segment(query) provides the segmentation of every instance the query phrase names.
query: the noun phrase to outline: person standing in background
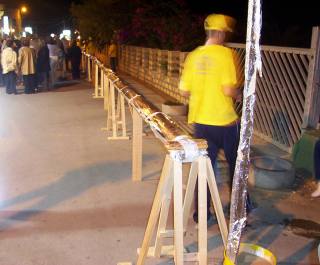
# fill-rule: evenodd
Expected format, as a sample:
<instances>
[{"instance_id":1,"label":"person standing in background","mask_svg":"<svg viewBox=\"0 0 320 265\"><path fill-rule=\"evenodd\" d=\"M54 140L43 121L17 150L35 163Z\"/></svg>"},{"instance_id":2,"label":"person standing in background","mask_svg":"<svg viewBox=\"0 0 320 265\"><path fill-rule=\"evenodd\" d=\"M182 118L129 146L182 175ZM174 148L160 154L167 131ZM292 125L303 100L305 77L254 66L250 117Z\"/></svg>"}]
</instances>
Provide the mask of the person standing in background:
<instances>
[{"instance_id":1,"label":"person standing in background","mask_svg":"<svg viewBox=\"0 0 320 265\"><path fill-rule=\"evenodd\" d=\"M17 94L16 85L16 81L17 61L17 57L16 53L13 49L13 40L9 39L6 42L6 47L3 49L1 57L1 62L3 74L4 83L6 87L6 93L9 94Z\"/></svg>"},{"instance_id":2,"label":"person standing in background","mask_svg":"<svg viewBox=\"0 0 320 265\"><path fill-rule=\"evenodd\" d=\"M37 55L41 46L41 40L39 38L33 37L30 40L30 48L33 48L35 50L36 54Z\"/></svg>"},{"instance_id":3,"label":"person standing in background","mask_svg":"<svg viewBox=\"0 0 320 265\"><path fill-rule=\"evenodd\" d=\"M63 49L65 57L65 69L68 73L69 69L69 60L67 55L69 47L70 47L70 43L64 36L61 40L61 41L63 45Z\"/></svg>"},{"instance_id":4,"label":"person standing in background","mask_svg":"<svg viewBox=\"0 0 320 265\"><path fill-rule=\"evenodd\" d=\"M36 67L38 86L41 85L45 89L49 89L49 81L50 65L49 50L44 40L41 40L41 43L37 58Z\"/></svg>"},{"instance_id":5,"label":"person standing in background","mask_svg":"<svg viewBox=\"0 0 320 265\"><path fill-rule=\"evenodd\" d=\"M30 44L29 39L25 39L23 40L22 41L22 46L19 50L18 62L20 71L23 77L23 81L25 89L25 94L31 94L36 92L37 85L36 82L36 54L35 50L29 47Z\"/></svg>"},{"instance_id":6,"label":"person standing in background","mask_svg":"<svg viewBox=\"0 0 320 265\"><path fill-rule=\"evenodd\" d=\"M50 88L53 88L55 84L57 78L58 62L60 51L59 47L58 47L56 42L53 38L49 38L47 42L47 46L49 50L50 66L51 71L50 72Z\"/></svg>"},{"instance_id":7,"label":"person standing in background","mask_svg":"<svg viewBox=\"0 0 320 265\"><path fill-rule=\"evenodd\" d=\"M75 81L75 79L80 79L80 66L82 53L80 47L77 46L77 44L76 40L73 40L72 43L71 47L68 50L67 56L71 62L71 65L72 77Z\"/></svg>"},{"instance_id":8,"label":"person standing in background","mask_svg":"<svg viewBox=\"0 0 320 265\"><path fill-rule=\"evenodd\" d=\"M111 70L114 72L116 72L117 64L117 45L116 45L114 40L111 40L110 45L108 49L108 54L110 65Z\"/></svg>"}]
</instances>

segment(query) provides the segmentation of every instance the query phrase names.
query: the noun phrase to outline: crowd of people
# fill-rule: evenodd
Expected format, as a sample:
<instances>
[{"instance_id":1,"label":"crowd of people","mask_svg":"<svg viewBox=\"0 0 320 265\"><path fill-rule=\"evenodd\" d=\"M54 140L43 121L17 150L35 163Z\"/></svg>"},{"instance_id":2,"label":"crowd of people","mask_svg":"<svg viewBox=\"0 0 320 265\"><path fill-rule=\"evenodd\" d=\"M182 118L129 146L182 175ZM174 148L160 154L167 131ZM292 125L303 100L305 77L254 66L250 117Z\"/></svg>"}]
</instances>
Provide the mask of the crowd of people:
<instances>
[{"instance_id":1,"label":"crowd of people","mask_svg":"<svg viewBox=\"0 0 320 265\"><path fill-rule=\"evenodd\" d=\"M5 85L7 94L18 94L17 89L18 84L23 83L25 94L32 94L44 90L49 90L53 88L58 79L65 79L67 70L71 70L73 79L80 79L81 49L75 40L71 42L64 38L61 39L49 37L45 39L35 38L31 38L13 39L8 37L0 41L0 56L1 60L0 71L0 85Z\"/></svg>"}]
</instances>

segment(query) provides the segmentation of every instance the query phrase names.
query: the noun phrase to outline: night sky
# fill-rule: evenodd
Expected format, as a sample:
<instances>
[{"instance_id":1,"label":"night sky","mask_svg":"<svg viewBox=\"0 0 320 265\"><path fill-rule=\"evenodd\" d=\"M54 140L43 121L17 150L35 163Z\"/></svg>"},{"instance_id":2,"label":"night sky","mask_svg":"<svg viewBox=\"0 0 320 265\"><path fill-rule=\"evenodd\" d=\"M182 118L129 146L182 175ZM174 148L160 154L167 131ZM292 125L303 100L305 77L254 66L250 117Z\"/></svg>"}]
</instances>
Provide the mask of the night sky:
<instances>
[{"instance_id":1,"label":"night sky","mask_svg":"<svg viewBox=\"0 0 320 265\"><path fill-rule=\"evenodd\" d=\"M316 25L320 25L320 17L319 10L316 5L316 1L304 0L306 1L277 0L264 0L262 3L263 11L262 9L263 23L262 34L266 31L264 42L268 45L268 39L270 34L280 34L285 29L289 27L301 29L296 31L299 36L302 27L305 31L301 34L310 34L312 26ZM0 0L6 4L19 6L24 3L29 7L29 12L24 18L24 22L30 24L38 29L38 33L43 34L48 34L61 31L63 27L71 25L72 21L69 11L72 0L27 0L23 1L15 0ZM232 15L245 24L247 15L248 1L244 0L188 0L190 6L193 12L206 14L216 12L224 13ZM274 30L275 24L277 25Z\"/></svg>"}]
</instances>

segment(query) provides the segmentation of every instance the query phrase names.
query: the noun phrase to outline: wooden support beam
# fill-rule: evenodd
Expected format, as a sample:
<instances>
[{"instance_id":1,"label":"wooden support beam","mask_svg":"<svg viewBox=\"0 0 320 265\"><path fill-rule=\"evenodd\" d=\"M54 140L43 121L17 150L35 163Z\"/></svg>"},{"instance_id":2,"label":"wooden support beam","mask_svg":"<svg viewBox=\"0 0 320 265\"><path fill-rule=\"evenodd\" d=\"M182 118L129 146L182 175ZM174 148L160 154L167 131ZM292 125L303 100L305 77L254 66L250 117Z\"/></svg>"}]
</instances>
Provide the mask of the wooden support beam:
<instances>
[{"instance_id":1,"label":"wooden support beam","mask_svg":"<svg viewBox=\"0 0 320 265\"><path fill-rule=\"evenodd\" d=\"M142 244L141 250L140 250L137 262L137 265L143 265L146 257L147 256L152 236L154 232L156 224L157 224L159 215L160 214L161 204L161 199L163 195L163 192L167 184L169 178L172 177L173 165L172 161L169 155L166 155L166 157L164 163L158 186L153 203L150 215L147 226Z\"/></svg>"},{"instance_id":2,"label":"wooden support beam","mask_svg":"<svg viewBox=\"0 0 320 265\"><path fill-rule=\"evenodd\" d=\"M91 82L92 81L91 74L91 60L88 56L87 62L87 64L88 62L87 67L88 81Z\"/></svg>"},{"instance_id":3,"label":"wooden support beam","mask_svg":"<svg viewBox=\"0 0 320 265\"><path fill-rule=\"evenodd\" d=\"M133 109L132 116L133 120L132 139L132 180L135 181L141 181L142 179L142 139L143 123L142 119L139 114L135 109Z\"/></svg>"},{"instance_id":4,"label":"wooden support beam","mask_svg":"<svg viewBox=\"0 0 320 265\"><path fill-rule=\"evenodd\" d=\"M215 175L212 166L211 161L207 156L206 161L208 174L207 172L207 180L209 188L212 198L214 208L218 222L219 228L225 248L227 245L228 230L227 225L223 211L223 209L218 189L215 178Z\"/></svg>"},{"instance_id":5,"label":"wooden support beam","mask_svg":"<svg viewBox=\"0 0 320 265\"><path fill-rule=\"evenodd\" d=\"M183 205L182 182L182 164L180 161L174 160L173 164L173 168L174 196L174 237L175 253L174 257L175 263L177 265L183 265Z\"/></svg>"}]
</instances>

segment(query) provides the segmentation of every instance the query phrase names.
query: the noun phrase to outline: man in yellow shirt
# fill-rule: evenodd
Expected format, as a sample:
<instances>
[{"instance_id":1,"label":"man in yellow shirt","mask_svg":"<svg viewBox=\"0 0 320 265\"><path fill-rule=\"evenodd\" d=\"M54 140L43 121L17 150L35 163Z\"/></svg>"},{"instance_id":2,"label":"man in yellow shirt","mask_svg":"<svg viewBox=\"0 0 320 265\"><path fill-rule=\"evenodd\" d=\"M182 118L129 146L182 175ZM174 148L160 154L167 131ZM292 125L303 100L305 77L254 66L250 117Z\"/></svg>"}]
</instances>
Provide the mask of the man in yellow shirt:
<instances>
[{"instance_id":1,"label":"man in yellow shirt","mask_svg":"<svg viewBox=\"0 0 320 265\"><path fill-rule=\"evenodd\" d=\"M223 46L228 32L232 32L235 22L231 17L219 14L211 14L205 20L204 25L207 35L207 39L204 45L197 48L187 56L180 82L179 87L182 94L189 97L189 107L188 122L195 124L195 137L206 139L208 143L208 154L214 166L219 149L223 149L229 166L229 172L231 180L231 186L234 173L238 147L240 126L239 118L234 109L234 101L241 96L242 92L240 88L240 79L237 73L237 67L234 54L230 48ZM198 223L198 205L196 193L194 221ZM208 222L214 218L209 210L210 204L210 196L208 196Z\"/></svg>"}]
</instances>

